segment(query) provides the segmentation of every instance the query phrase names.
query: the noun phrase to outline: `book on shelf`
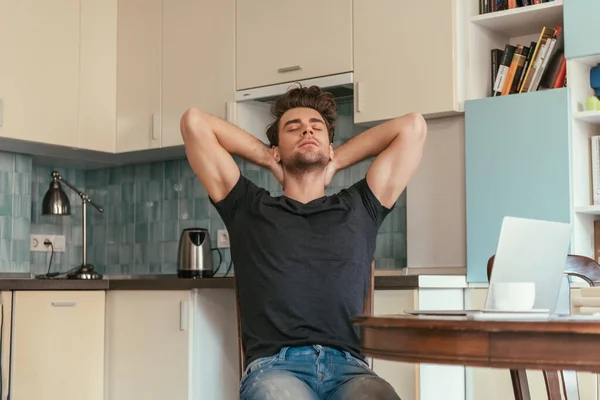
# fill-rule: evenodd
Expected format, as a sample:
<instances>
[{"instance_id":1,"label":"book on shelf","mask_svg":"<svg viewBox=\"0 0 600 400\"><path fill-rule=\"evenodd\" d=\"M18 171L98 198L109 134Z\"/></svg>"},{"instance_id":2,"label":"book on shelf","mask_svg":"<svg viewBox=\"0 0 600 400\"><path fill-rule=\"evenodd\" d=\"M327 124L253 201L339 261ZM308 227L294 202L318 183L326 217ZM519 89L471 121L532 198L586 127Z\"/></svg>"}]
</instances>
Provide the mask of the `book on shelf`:
<instances>
[{"instance_id":1,"label":"book on shelf","mask_svg":"<svg viewBox=\"0 0 600 400\"><path fill-rule=\"evenodd\" d=\"M506 44L503 49L493 48L490 53L491 61L491 81L492 85L491 96L501 96L557 88L566 86L566 61L564 53L564 30L560 25L553 28L543 27L537 40L526 44Z\"/></svg>"},{"instance_id":2,"label":"book on shelf","mask_svg":"<svg viewBox=\"0 0 600 400\"><path fill-rule=\"evenodd\" d=\"M600 220L595 220L594 223L593 235L594 247L594 260L598 263L600 263Z\"/></svg>"},{"instance_id":3,"label":"book on shelf","mask_svg":"<svg viewBox=\"0 0 600 400\"><path fill-rule=\"evenodd\" d=\"M488 13L506 10L522 7L546 3L555 1L553 0L479 0L479 14L486 14Z\"/></svg>"}]
</instances>

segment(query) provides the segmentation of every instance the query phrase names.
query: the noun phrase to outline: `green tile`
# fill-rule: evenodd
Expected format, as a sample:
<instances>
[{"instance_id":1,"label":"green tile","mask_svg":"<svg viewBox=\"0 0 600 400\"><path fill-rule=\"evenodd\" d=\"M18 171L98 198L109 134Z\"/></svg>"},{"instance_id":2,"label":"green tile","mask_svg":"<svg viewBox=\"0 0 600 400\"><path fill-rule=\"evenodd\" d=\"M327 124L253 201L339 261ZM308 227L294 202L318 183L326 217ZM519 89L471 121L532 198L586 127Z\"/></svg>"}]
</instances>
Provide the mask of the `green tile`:
<instances>
[{"instance_id":1,"label":"green tile","mask_svg":"<svg viewBox=\"0 0 600 400\"><path fill-rule=\"evenodd\" d=\"M13 190L13 172L5 171L0 171L0 194L11 194Z\"/></svg>"},{"instance_id":2,"label":"green tile","mask_svg":"<svg viewBox=\"0 0 600 400\"><path fill-rule=\"evenodd\" d=\"M0 239L12 239L12 218L8 216L0 216Z\"/></svg>"},{"instance_id":3,"label":"green tile","mask_svg":"<svg viewBox=\"0 0 600 400\"><path fill-rule=\"evenodd\" d=\"M17 218L12 220L12 233L11 238L14 240L23 240L28 241L30 237L30 221L25 218Z\"/></svg>"},{"instance_id":4,"label":"green tile","mask_svg":"<svg viewBox=\"0 0 600 400\"><path fill-rule=\"evenodd\" d=\"M149 229L148 224L147 222L143 222L141 223L136 223L135 228L135 243L137 244L144 243L148 243L149 233Z\"/></svg>"},{"instance_id":5,"label":"green tile","mask_svg":"<svg viewBox=\"0 0 600 400\"><path fill-rule=\"evenodd\" d=\"M0 236L0 266L1 264L3 269L5 266L10 264L11 258L10 254L11 250L11 240L7 238L1 238Z\"/></svg>"},{"instance_id":6,"label":"green tile","mask_svg":"<svg viewBox=\"0 0 600 400\"><path fill-rule=\"evenodd\" d=\"M121 225L117 224L109 224L106 226L106 230L107 244L117 244L117 245L121 243L121 234L122 232Z\"/></svg>"},{"instance_id":7,"label":"green tile","mask_svg":"<svg viewBox=\"0 0 600 400\"><path fill-rule=\"evenodd\" d=\"M208 199L206 198L199 198L194 201L194 219L204 219L209 218L210 214L210 208L208 208L212 205L210 204Z\"/></svg>"},{"instance_id":8,"label":"green tile","mask_svg":"<svg viewBox=\"0 0 600 400\"><path fill-rule=\"evenodd\" d=\"M118 264L119 262L119 245L111 244L110 244L106 246L107 258L106 260L107 264Z\"/></svg>"},{"instance_id":9,"label":"green tile","mask_svg":"<svg viewBox=\"0 0 600 400\"><path fill-rule=\"evenodd\" d=\"M12 216L13 212L12 208L12 204L13 196L10 194L0 194L0 216Z\"/></svg>"},{"instance_id":10,"label":"green tile","mask_svg":"<svg viewBox=\"0 0 600 400\"><path fill-rule=\"evenodd\" d=\"M134 183L132 182L121 183L121 201L125 203L133 203L134 201Z\"/></svg>"},{"instance_id":11,"label":"green tile","mask_svg":"<svg viewBox=\"0 0 600 400\"><path fill-rule=\"evenodd\" d=\"M193 220L194 218L194 201L191 199L180 199L179 201L178 212L179 220Z\"/></svg>"},{"instance_id":12,"label":"green tile","mask_svg":"<svg viewBox=\"0 0 600 400\"><path fill-rule=\"evenodd\" d=\"M159 242L161 241L162 233L162 227L160 223L158 222L152 222L148 224L148 238L149 242L154 243Z\"/></svg>"},{"instance_id":13,"label":"green tile","mask_svg":"<svg viewBox=\"0 0 600 400\"><path fill-rule=\"evenodd\" d=\"M89 187L96 188L100 188L108 186L108 169L98 169L94 170L87 171L85 176L86 184Z\"/></svg>"},{"instance_id":14,"label":"green tile","mask_svg":"<svg viewBox=\"0 0 600 400\"><path fill-rule=\"evenodd\" d=\"M137 183L145 181L152 179L151 175L151 171L150 164L139 164L134 166L134 181Z\"/></svg>"},{"instance_id":15,"label":"green tile","mask_svg":"<svg viewBox=\"0 0 600 400\"><path fill-rule=\"evenodd\" d=\"M175 160L173 161L169 161L165 162L164 169L164 179L167 180L177 180L179 177L179 165L180 165L179 161Z\"/></svg>"},{"instance_id":16,"label":"green tile","mask_svg":"<svg viewBox=\"0 0 600 400\"><path fill-rule=\"evenodd\" d=\"M179 200L164 200L160 203L162 208L161 215L162 221L169 222L178 220Z\"/></svg>"},{"instance_id":17,"label":"green tile","mask_svg":"<svg viewBox=\"0 0 600 400\"><path fill-rule=\"evenodd\" d=\"M178 221L174 221L170 222L162 222L162 234L161 241L166 242L178 241L180 236L181 232L180 226Z\"/></svg>"},{"instance_id":18,"label":"green tile","mask_svg":"<svg viewBox=\"0 0 600 400\"><path fill-rule=\"evenodd\" d=\"M176 263L177 261L178 242L165 242L167 243L162 243L162 253L163 257L162 259L164 263Z\"/></svg>"},{"instance_id":19,"label":"green tile","mask_svg":"<svg viewBox=\"0 0 600 400\"><path fill-rule=\"evenodd\" d=\"M15 162L15 157L14 153L0 152L0 171L14 172L15 165L14 167Z\"/></svg>"},{"instance_id":20,"label":"green tile","mask_svg":"<svg viewBox=\"0 0 600 400\"><path fill-rule=\"evenodd\" d=\"M163 199L165 200L178 199L181 191L183 190L183 186L178 179L168 179L164 181L164 186Z\"/></svg>"},{"instance_id":21,"label":"green tile","mask_svg":"<svg viewBox=\"0 0 600 400\"><path fill-rule=\"evenodd\" d=\"M151 179L154 180L159 181L163 181L164 179L165 163L163 162L155 162L150 164L150 169Z\"/></svg>"},{"instance_id":22,"label":"green tile","mask_svg":"<svg viewBox=\"0 0 600 400\"><path fill-rule=\"evenodd\" d=\"M121 245L119 248L119 263L122 264L131 264L133 261L133 252L134 246L132 245Z\"/></svg>"},{"instance_id":23,"label":"green tile","mask_svg":"<svg viewBox=\"0 0 600 400\"><path fill-rule=\"evenodd\" d=\"M31 174L33 170L32 161L32 156L23 154L14 154L15 158L14 157L15 165L15 171L18 172L22 173Z\"/></svg>"},{"instance_id":24,"label":"green tile","mask_svg":"<svg viewBox=\"0 0 600 400\"><path fill-rule=\"evenodd\" d=\"M130 245L134 243L135 225L134 223L126 223L128 224L123 224L121 227L122 231L121 232L121 244L125 244L124 245L128 244Z\"/></svg>"}]
</instances>

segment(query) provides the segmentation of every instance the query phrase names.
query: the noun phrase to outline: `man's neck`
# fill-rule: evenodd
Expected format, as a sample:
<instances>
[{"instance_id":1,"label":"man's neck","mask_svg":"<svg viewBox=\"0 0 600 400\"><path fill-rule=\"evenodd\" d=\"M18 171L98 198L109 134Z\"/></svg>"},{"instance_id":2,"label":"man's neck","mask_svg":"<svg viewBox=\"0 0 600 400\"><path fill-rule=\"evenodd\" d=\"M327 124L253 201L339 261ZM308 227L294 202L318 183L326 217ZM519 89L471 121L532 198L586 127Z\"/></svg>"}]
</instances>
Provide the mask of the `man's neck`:
<instances>
[{"instance_id":1,"label":"man's neck","mask_svg":"<svg viewBox=\"0 0 600 400\"><path fill-rule=\"evenodd\" d=\"M321 171L307 172L299 174L294 174L287 171L285 173L285 181L284 196L305 204L316 199L324 196L325 192L325 184L324 186L325 173L322 169Z\"/></svg>"}]
</instances>

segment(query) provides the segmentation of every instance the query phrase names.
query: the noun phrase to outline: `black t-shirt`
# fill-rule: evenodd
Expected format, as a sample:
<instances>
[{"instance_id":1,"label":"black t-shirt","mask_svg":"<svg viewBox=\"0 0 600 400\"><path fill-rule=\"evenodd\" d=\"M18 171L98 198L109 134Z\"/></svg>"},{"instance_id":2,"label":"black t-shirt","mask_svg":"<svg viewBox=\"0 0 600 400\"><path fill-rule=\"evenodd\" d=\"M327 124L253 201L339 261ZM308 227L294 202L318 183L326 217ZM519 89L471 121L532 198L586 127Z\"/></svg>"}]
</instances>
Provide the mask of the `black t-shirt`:
<instances>
[{"instance_id":1,"label":"black t-shirt","mask_svg":"<svg viewBox=\"0 0 600 400\"><path fill-rule=\"evenodd\" d=\"M377 199L364 179L334 195L321 197L305 204L283 196L275 197L242 176L224 200L213 204L223 220L228 230L239 298L241 321L247 364L257 358L274 354L284 346L323 345L345 350L361 358L359 329L352 325L351 318L362 314L364 301L369 285L371 264L374 255L378 230L391 209L384 207Z\"/></svg>"}]
</instances>

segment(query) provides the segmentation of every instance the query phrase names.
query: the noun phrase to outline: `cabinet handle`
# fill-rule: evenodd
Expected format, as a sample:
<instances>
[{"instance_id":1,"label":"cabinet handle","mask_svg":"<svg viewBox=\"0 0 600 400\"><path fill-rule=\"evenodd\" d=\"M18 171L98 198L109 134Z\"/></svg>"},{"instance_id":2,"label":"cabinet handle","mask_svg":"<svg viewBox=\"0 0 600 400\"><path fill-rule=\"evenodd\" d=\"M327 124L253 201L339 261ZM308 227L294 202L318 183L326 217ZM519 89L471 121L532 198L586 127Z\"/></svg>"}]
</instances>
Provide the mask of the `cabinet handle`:
<instances>
[{"instance_id":1,"label":"cabinet handle","mask_svg":"<svg viewBox=\"0 0 600 400\"><path fill-rule=\"evenodd\" d=\"M180 331L184 331L187 330L187 302L185 301L180 301Z\"/></svg>"},{"instance_id":2,"label":"cabinet handle","mask_svg":"<svg viewBox=\"0 0 600 400\"><path fill-rule=\"evenodd\" d=\"M53 307L74 307L78 303L70 301L72 302L53 302L51 303Z\"/></svg>"},{"instance_id":3,"label":"cabinet handle","mask_svg":"<svg viewBox=\"0 0 600 400\"><path fill-rule=\"evenodd\" d=\"M297 65L293 66L285 67L278 69L279 74L280 73L283 73L288 72L300 70L302 68L300 65Z\"/></svg>"},{"instance_id":4,"label":"cabinet handle","mask_svg":"<svg viewBox=\"0 0 600 400\"><path fill-rule=\"evenodd\" d=\"M364 85L360 82L356 82L356 93L355 93L357 104L357 110L355 111L359 112L363 111L364 107L363 102L364 93L363 95L364 87Z\"/></svg>"},{"instance_id":5,"label":"cabinet handle","mask_svg":"<svg viewBox=\"0 0 600 400\"><path fill-rule=\"evenodd\" d=\"M157 140L159 139L160 127L160 118L156 113L152 113L152 140Z\"/></svg>"}]
</instances>

